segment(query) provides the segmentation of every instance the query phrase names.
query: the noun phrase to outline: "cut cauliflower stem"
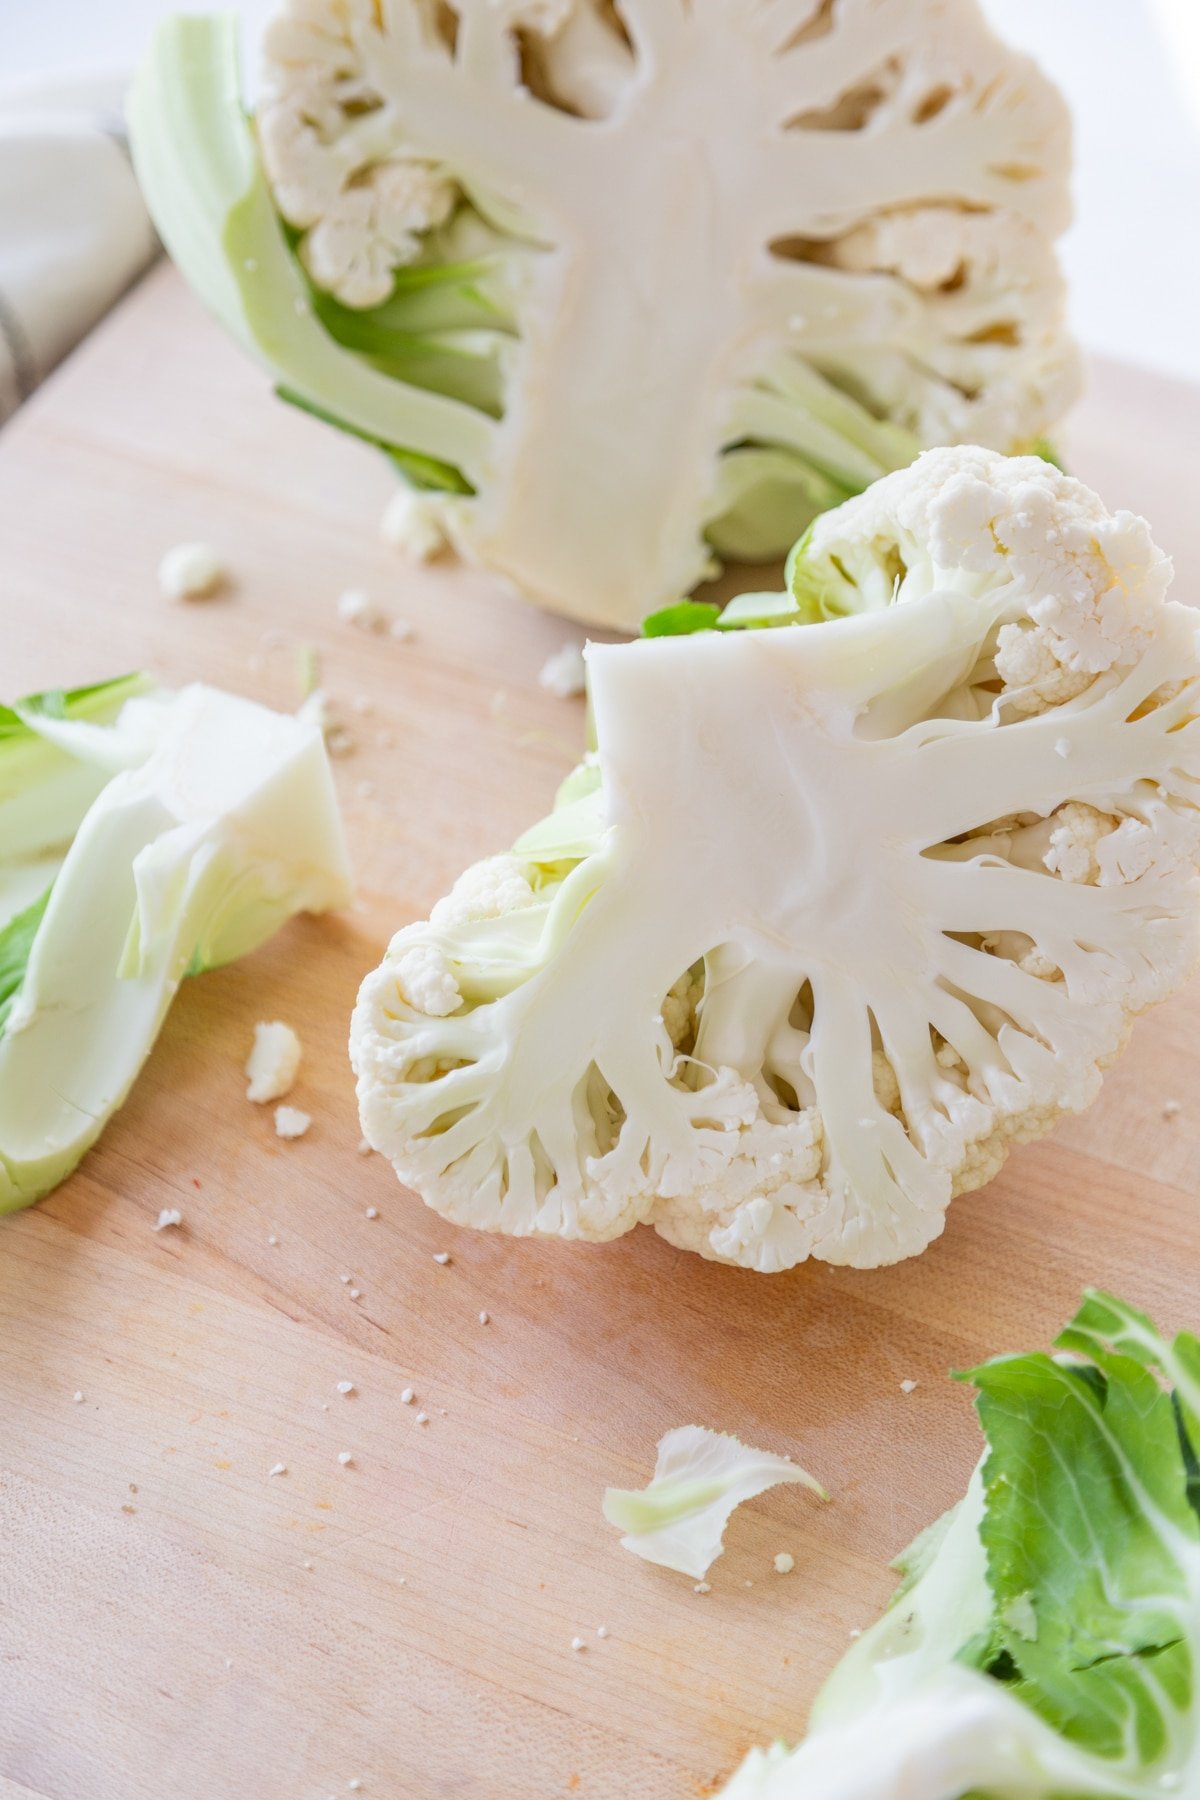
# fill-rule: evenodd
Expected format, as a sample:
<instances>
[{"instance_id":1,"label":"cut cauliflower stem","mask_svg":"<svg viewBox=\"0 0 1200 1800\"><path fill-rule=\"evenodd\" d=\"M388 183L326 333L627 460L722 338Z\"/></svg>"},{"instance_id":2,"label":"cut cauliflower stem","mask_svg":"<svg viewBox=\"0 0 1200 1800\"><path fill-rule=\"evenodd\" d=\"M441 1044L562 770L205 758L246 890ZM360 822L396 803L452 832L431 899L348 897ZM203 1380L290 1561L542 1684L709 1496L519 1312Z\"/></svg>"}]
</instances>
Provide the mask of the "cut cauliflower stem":
<instances>
[{"instance_id":1,"label":"cut cauliflower stem","mask_svg":"<svg viewBox=\"0 0 1200 1800\"><path fill-rule=\"evenodd\" d=\"M169 250L212 309L274 372L285 396L385 449L423 496L420 512L388 518L387 530L425 556L445 538L544 605L592 622L628 628L712 571L714 556L779 556L811 518L936 443L975 442L1022 449L1058 424L1078 390L1078 357L1065 331L1055 239L1067 221L1068 120L1059 97L1030 62L995 40L974 0L390 0L290 0L265 36L266 85L253 123L242 111L230 23L181 18L164 25L132 98L132 143L144 189Z\"/></svg>"},{"instance_id":2,"label":"cut cauliflower stem","mask_svg":"<svg viewBox=\"0 0 1200 1800\"><path fill-rule=\"evenodd\" d=\"M501 862L516 902L510 911L456 905L400 932L361 992L350 1036L364 1132L410 1186L453 1221L512 1233L603 1240L642 1222L707 1257L773 1272L810 1257L868 1267L917 1253L939 1233L950 1197L990 1180L1010 1149L1091 1102L1135 1015L1179 986L1200 950L1200 650L1195 613L1164 598L1171 570L1138 517L1108 513L1090 491L1042 461L966 449L934 451L817 522L792 558L788 596L734 602L717 629L589 650L598 755L569 781L557 809ZM1051 706L1005 678L1006 646L1026 640L1089 683L1071 699ZM412 957L430 958L460 998L443 1017L420 1010L407 974ZM466 876L454 893L498 892L494 863ZM733 628L764 613L795 622L774 630Z\"/></svg>"}]
</instances>

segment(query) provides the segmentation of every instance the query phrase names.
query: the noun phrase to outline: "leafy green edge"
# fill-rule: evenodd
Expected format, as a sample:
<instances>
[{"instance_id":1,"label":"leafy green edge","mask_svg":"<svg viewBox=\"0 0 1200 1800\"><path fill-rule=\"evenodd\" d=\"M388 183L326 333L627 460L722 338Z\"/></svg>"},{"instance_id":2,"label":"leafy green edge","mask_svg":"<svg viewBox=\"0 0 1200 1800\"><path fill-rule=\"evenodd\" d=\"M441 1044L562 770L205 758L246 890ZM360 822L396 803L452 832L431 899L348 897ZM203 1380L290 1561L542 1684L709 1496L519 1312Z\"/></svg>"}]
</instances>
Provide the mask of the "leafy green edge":
<instances>
[{"instance_id":1,"label":"leafy green edge","mask_svg":"<svg viewBox=\"0 0 1200 1800\"><path fill-rule=\"evenodd\" d=\"M0 1039L4 1036L7 1023L23 982L35 940L47 907L53 887L52 882L37 899L10 920L0 931Z\"/></svg>"}]
</instances>

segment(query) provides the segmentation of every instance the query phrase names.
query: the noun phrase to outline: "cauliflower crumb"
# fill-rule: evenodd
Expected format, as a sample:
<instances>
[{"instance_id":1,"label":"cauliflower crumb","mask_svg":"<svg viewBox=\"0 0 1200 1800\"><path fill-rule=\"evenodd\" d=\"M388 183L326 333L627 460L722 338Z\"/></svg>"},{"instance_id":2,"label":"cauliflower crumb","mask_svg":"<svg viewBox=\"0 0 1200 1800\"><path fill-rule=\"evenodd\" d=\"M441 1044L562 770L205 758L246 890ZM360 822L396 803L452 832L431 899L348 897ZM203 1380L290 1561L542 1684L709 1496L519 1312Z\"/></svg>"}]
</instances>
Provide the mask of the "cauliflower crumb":
<instances>
[{"instance_id":1,"label":"cauliflower crumb","mask_svg":"<svg viewBox=\"0 0 1200 1800\"><path fill-rule=\"evenodd\" d=\"M706 1581L701 1581L694 1584L693 1591L698 1594L706 1594L711 1592L711 1584Z\"/></svg>"},{"instance_id":2,"label":"cauliflower crumb","mask_svg":"<svg viewBox=\"0 0 1200 1800\"><path fill-rule=\"evenodd\" d=\"M156 1233L168 1228L182 1226L184 1219L183 1212L176 1208L168 1208L160 1211L157 1220L152 1228Z\"/></svg>"},{"instance_id":3,"label":"cauliflower crumb","mask_svg":"<svg viewBox=\"0 0 1200 1800\"><path fill-rule=\"evenodd\" d=\"M344 1450L338 1453L337 1459L339 1464L344 1467L351 1465L353 1461L353 1456L351 1452Z\"/></svg>"},{"instance_id":4,"label":"cauliflower crumb","mask_svg":"<svg viewBox=\"0 0 1200 1800\"><path fill-rule=\"evenodd\" d=\"M439 949L432 945L422 944L409 949L398 959L394 969L396 985L401 998L416 1011L432 1017L444 1017L454 1012L461 1002L461 993L447 961Z\"/></svg>"},{"instance_id":5,"label":"cauliflower crumb","mask_svg":"<svg viewBox=\"0 0 1200 1800\"><path fill-rule=\"evenodd\" d=\"M794 1556L789 1552L781 1552L776 1554L773 1560L774 1567L777 1573L784 1574L792 1572L795 1566Z\"/></svg>"},{"instance_id":6,"label":"cauliflower crumb","mask_svg":"<svg viewBox=\"0 0 1200 1800\"><path fill-rule=\"evenodd\" d=\"M360 589L349 589L342 593L337 602L337 610L340 618L364 631L375 632L383 630L386 623L386 617L383 611L373 602L365 591Z\"/></svg>"},{"instance_id":7,"label":"cauliflower crumb","mask_svg":"<svg viewBox=\"0 0 1200 1800\"><path fill-rule=\"evenodd\" d=\"M336 1385L336 1391L342 1395L352 1395L355 1391L355 1386L350 1380L341 1380Z\"/></svg>"},{"instance_id":8,"label":"cauliflower crumb","mask_svg":"<svg viewBox=\"0 0 1200 1800\"><path fill-rule=\"evenodd\" d=\"M402 1404L409 1405L413 1404L415 1400L415 1393L414 1389L410 1387L406 1387L402 1392L400 1398Z\"/></svg>"},{"instance_id":9,"label":"cauliflower crumb","mask_svg":"<svg viewBox=\"0 0 1200 1800\"><path fill-rule=\"evenodd\" d=\"M291 1027L279 1021L256 1023L253 1048L244 1068L248 1079L247 1098L258 1105L284 1097L293 1085L299 1069L302 1052L300 1040Z\"/></svg>"},{"instance_id":10,"label":"cauliflower crumb","mask_svg":"<svg viewBox=\"0 0 1200 1800\"><path fill-rule=\"evenodd\" d=\"M903 1394L909 1394L916 1390L918 1383L915 1379L908 1378L901 1381L899 1386Z\"/></svg>"},{"instance_id":11,"label":"cauliflower crumb","mask_svg":"<svg viewBox=\"0 0 1200 1800\"><path fill-rule=\"evenodd\" d=\"M567 643L546 660L539 673L538 680L541 687L560 698L570 698L583 694L586 690L586 670L583 652L579 646Z\"/></svg>"},{"instance_id":12,"label":"cauliflower crumb","mask_svg":"<svg viewBox=\"0 0 1200 1800\"><path fill-rule=\"evenodd\" d=\"M416 562L428 562L440 555L447 547L448 541L441 504L436 500L407 488L400 488L389 501L380 521L380 533L385 542L401 550Z\"/></svg>"},{"instance_id":13,"label":"cauliflower crumb","mask_svg":"<svg viewBox=\"0 0 1200 1800\"><path fill-rule=\"evenodd\" d=\"M277 1477L286 1475L287 1471L286 1465L281 1462L278 1462L268 1470L268 1477Z\"/></svg>"},{"instance_id":14,"label":"cauliflower crumb","mask_svg":"<svg viewBox=\"0 0 1200 1800\"><path fill-rule=\"evenodd\" d=\"M293 1140L303 1136L310 1128L312 1121L310 1115L299 1109L282 1104L275 1110L275 1132L280 1139Z\"/></svg>"},{"instance_id":15,"label":"cauliflower crumb","mask_svg":"<svg viewBox=\"0 0 1200 1800\"><path fill-rule=\"evenodd\" d=\"M219 555L210 545L200 542L178 544L165 553L158 566L158 583L163 597L175 601L207 598L216 592L225 580L225 570Z\"/></svg>"}]
</instances>

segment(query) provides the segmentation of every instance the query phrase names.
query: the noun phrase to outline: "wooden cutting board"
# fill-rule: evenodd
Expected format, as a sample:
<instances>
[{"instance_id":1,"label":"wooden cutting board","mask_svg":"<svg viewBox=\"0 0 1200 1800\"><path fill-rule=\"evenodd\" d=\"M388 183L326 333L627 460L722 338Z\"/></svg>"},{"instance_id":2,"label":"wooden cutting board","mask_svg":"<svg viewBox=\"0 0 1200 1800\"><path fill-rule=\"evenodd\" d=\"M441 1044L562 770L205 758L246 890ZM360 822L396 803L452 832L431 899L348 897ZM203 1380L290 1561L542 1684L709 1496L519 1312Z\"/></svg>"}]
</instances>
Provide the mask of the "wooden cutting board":
<instances>
[{"instance_id":1,"label":"wooden cutting board","mask_svg":"<svg viewBox=\"0 0 1200 1800\"><path fill-rule=\"evenodd\" d=\"M575 633L461 568L407 569L375 534L391 481L378 458L282 407L165 269L148 281L0 436L0 690L5 696L144 666L171 683L201 678L291 709L300 645L313 645L358 746L335 765L363 897L345 916L296 923L251 960L187 984L132 1099L76 1176L40 1207L0 1223L0 1795L65 1800L341 1800L358 1780L366 1800L690 1800L711 1792L752 1742L798 1734L818 1681L890 1592L887 1560L963 1490L978 1444L968 1397L945 1373L996 1351L1044 1344L1087 1281L1110 1284L1174 1324L1200 1324L1200 1021L1196 988L1143 1024L1093 1112L1017 1155L990 1189L954 1204L945 1236L920 1260L867 1275L815 1264L772 1279L706 1265L642 1231L604 1248L537 1245L452 1231L398 1186L380 1158L362 1158L344 1042L354 990L395 927L424 912L462 867L540 816L582 744L582 708L538 689L542 661ZM783 1489L737 1514L709 1592L627 1556L599 1514L603 1486L641 1482L664 1429L694 1420L795 1455L826 1482L832 1505ZM1145 375L1102 368L1069 444L1075 467L1114 503L1146 511L1177 558L1184 598L1200 594L1200 397ZM244 1097L243 1064L257 1018L291 1020L307 1052L295 1101L314 1115L308 1137L285 1145ZM160 598L154 570L164 548L198 536L219 545L236 580L226 597L187 607ZM415 627L411 643L365 634L338 619L336 599L359 585ZM161 1206L184 1210L182 1231L151 1231ZM794 1573L773 1573L778 1550L795 1554Z\"/></svg>"}]
</instances>

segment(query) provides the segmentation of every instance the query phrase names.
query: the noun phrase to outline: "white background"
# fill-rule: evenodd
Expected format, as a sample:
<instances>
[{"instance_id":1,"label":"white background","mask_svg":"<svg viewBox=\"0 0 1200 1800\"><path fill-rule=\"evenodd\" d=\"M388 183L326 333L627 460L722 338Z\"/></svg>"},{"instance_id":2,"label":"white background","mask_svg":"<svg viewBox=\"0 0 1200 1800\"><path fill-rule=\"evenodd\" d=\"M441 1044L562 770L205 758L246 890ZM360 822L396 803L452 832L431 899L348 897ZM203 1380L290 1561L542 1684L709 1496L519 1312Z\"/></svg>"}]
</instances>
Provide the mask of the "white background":
<instances>
[{"instance_id":1,"label":"white background","mask_svg":"<svg viewBox=\"0 0 1200 1800\"><path fill-rule=\"evenodd\" d=\"M1076 115L1077 221L1064 245L1076 329L1089 348L1200 381L1200 0L983 0L997 28L1007 39L1032 51L1063 88ZM156 17L171 10L201 10L175 0L0 0L2 82L124 71L134 64ZM211 7L239 10L245 18L248 62L261 21L277 8L278 0L210 0Z\"/></svg>"}]
</instances>

